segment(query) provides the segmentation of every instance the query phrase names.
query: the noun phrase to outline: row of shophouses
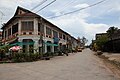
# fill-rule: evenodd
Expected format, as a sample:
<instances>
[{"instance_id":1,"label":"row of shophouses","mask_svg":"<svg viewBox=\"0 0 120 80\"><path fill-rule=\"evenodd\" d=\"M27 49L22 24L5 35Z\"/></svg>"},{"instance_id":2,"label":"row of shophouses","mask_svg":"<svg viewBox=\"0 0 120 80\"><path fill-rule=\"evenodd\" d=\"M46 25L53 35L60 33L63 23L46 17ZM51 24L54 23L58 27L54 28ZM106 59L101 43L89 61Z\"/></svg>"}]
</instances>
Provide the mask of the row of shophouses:
<instances>
[{"instance_id":1,"label":"row of shophouses","mask_svg":"<svg viewBox=\"0 0 120 80\"><path fill-rule=\"evenodd\" d=\"M80 44L78 40L72 36L55 25L51 23L42 17L38 15L37 14L30 11L21 7L18 7L13 17L5 24L3 26L1 29L3 30L2 33L2 43L12 45L18 45L22 47L23 51L24 52L28 52L33 48L40 52L44 53L49 52L61 51L67 49L72 49L77 47L81 45ZM34 49L33 52L35 52Z\"/></svg>"}]
</instances>

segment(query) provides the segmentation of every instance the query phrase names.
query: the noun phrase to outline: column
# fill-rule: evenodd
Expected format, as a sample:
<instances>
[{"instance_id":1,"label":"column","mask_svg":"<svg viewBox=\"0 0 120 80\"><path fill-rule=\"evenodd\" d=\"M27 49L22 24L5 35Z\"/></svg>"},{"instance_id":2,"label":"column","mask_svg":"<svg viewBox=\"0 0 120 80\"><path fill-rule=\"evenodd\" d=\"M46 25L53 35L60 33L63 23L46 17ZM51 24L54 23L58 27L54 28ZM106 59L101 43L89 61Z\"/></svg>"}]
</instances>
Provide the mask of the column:
<instances>
[{"instance_id":1,"label":"column","mask_svg":"<svg viewBox=\"0 0 120 80\"><path fill-rule=\"evenodd\" d=\"M45 54L47 51L47 46L45 43L44 46ZM44 42L46 43L46 41Z\"/></svg>"},{"instance_id":2,"label":"column","mask_svg":"<svg viewBox=\"0 0 120 80\"><path fill-rule=\"evenodd\" d=\"M24 40L19 38L18 41L18 42L22 42ZM22 45L18 45L22 47L23 50L23 45L21 44ZM21 52L23 51L18 51Z\"/></svg>"},{"instance_id":3,"label":"column","mask_svg":"<svg viewBox=\"0 0 120 80\"><path fill-rule=\"evenodd\" d=\"M37 53L39 48L38 41L40 39L34 39L34 50L35 48L34 52L35 54L37 50ZM36 50L36 51L35 52L35 50Z\"/></svg>"},{"instance_id":4,"label":"column","mask_svg":"<svg viewBox=\"0 0 120 80\"><path fill-rule=\"evenodd\" d=\"M21 20L19 20L18 23L18 35L21 35Z\"/></svg>"},{"instance_id":5,"label":"column","mask_svg":"<svg viewBox=\"0 0 120 80\"><path fill-rule=\"evenodd\" d=\"M8 39L8 29L6 29L6 39Z\"/></svg>"},{"instance_id":6,"label":"column","mask_svg":"<svg viewBox=\"0 0 120 80\"><path fill-rule=\"evenodd\" d=\"M53 39L54 38L53 31L53 29L51 29L52 35ZM54 40L53 41L54 43Z\"/></svg>"},{"instance_id":7,"label":"column","mask_svg":"<svg viewBox=\"0 0 120 80\"><path fill-rule=\"evenodd\" d=\"M22 43L23 39L19 38L18 41L19 42L21 42ZM19 46L23 47L23 45L22 44Z\"/></svg>"},{"instance_id":8,"label":"column","mask_svg":"<svg viewBox=\"0 0 120 80\"><path fill-rule=\"evenodd\" d=\"M34 22L34 34L37 35L38 35L38 21L35 17Z\"/></svg>"},{"instance_id":9,"label":"column","mask_svg":"<svg viewBox=\"0 0 120 80\"><path fill-rule=\"evenodd\" d=\"M11 28L11 34L10 37L12 34L12 25Z\"/></svg>"},{"instance_id":10,"label":"column","mask_svg":"<svg viewBox=\"0 0 120 80\"><path fill-rule=\"evenodd\" d=\"M50 46L52 47L52 52L54 52L54 46Z\"/></svg>"},{"instance_id":11,"label":"column","mask_svg":"<svg viewBox=\"0 0 120 80\"><path fill-rule=\"evenodd\" d=\"M3 31L3 37L5 40L5 28Z\"/></svg>"},{"instance_id":12,"label":"column","mask_svg":"<svg viewBox=\"0 0 120 80\"><path fill-rule=\"evenodd\" d=\"M44 23L44 32L46 38L46 25Z\"/></svg>"}]
</instances>

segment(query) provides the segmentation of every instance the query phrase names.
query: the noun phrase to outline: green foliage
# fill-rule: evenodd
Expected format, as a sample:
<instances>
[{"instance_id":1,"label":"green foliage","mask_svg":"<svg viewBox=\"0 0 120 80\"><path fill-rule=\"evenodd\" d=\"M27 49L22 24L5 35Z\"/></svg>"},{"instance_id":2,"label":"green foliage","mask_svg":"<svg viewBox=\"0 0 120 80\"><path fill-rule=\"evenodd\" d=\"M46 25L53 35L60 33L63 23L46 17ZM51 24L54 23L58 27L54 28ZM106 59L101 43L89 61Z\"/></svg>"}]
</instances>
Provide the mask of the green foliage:
<instances>
[{"instance_id":1,"label":"green foliage","mask_svg":"<svg viewBox=\"0 0 120 80\"><path fill-rule=\"evenodd\" d=\"M12 61L15 62L28 62L35 61L39 59L40 59L41 55L37 53L33 54L35 53L28 53L30 54L26 53L13 53L14 55L12 57Z\"/></svg>"},{"instance_id":2,"label":"green foliage","mask_svg":"<svg viewBox=\"0 0 120 80\"><path fill-rule=\"evenodd\" d=\"M48 53L44 53L43 56L44 57L49 57L52 56L50 57L54 56L54 53L53 52L46 52Z\"/></svg>"},{"instance_id":3,"label":"green foliage","mask_svg":"<svg viewBox=\"0 0 120 80\"><path fill-rule=\"evenodd\" d=\"M58 51L58 56L63 56L62 51Z\"/></svg>"},{"instance_id":4,"label":"green foliage","mask_svg":"<svg viewBox=\"0 0 120 80\"><path fill-rule=\"evenodd\" d=\"M1 59L5 58L5 54L9 52L9 50L10 46L6 45L8 46L1 47L0 50L0 59Z\"/></svg>"},{"instance_id":5,"label":"green foliage","mask_svg":"<svg viewBox=\"0 0 120 80\"><path fill-rule=\"evenodd\" d=\"M72 48L70 48L68 49L67 50L68 53L72 53Z\"/></svg>"},{"instance_id":6,"label":"green foliage","mask_svg":"<svg viewBox=\"0 0 120 80\"><path fill-rule=\"evenodd\" d=\"M0 49L0 59L3 59L5 56L5 50L4 49Z\"/></svg>"},{"instance_id":7,"label":"green foliage","mask_svg":"<svg viewBox=\"0 0 120 80\"><path fill-rule=\"evenodd\" d=\"M9 48L11 47L7 45L5 46L1 48L0 47L0 51L2 51L5 53L9 52ZM5 51L3 51L3 50L4 50Z\"/></svg>"},{"instance_id":8,"label":"green foliage","mask_svg":"<svg viewBox=\"0 0 120 80\"><path fill-rule=\"evenodd\" d=\"M118 30L118 28L113 26L114 27L111 27L106 31L109 38L111 38L114 33Z\"/></svg>"},{"instance_id":9,"label":"green foliage","mask_svg":"<svg viewBox=\"0 0 120 80\"><path fill-rule=\"evenodd\" d=\"M85 45L88 41L86 37L85 39L84 35L81 40L81 42L83 45L84 47Z\"/></svg>"},{"instance_id":10,"label":"green foliage","mask_svg":"<svg viewBox=\"0 0 120 80\"><path fill-rule=\"evenodd\" d=\"M108 39L107 35L104 35L102 36L98 38L100 39L96 40L97 50L102 50L102 49L104 45L108 40Z\"/></svg>"}]
</instances>

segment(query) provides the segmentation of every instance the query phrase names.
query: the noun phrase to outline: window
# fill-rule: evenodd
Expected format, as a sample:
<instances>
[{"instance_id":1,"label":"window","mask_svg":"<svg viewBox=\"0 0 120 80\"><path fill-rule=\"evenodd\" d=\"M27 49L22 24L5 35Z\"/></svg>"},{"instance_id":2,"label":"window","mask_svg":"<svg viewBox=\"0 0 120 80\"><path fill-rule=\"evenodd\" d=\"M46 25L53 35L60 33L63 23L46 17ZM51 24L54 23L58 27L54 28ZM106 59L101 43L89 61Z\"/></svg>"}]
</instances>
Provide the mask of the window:
<instances>
[{"instance_id":1,"label":"window","mask_svg":"<svg viewBox=\"0 0 120 80\"><path fill-rule=\"evenodd\" d=\"M65 40L65 35L63 35L63 39Z\"/></svg>"},{"instance_id":2,"label":"window","mask_svg":"<svg viewBox=\"0 0 120 80\"><path fill-rule=\"evenodd\" d=\"M7 31L5 31L5 39L7 36Z\"/></svg>"},{"instance_id":3,"label":"window","mask_svg":"<svg viewBox=\"0 0 120 80\"><path fill-rule=\"evenodd\" d=\"M11 34L11 28L9 28L8 31L8 36L12 35Z\"/></svg>"},{"instance_id":4,"label":"window","mask_svg":"<svg viewBox=\"0 0 120 80\"><path fill-rule=\"evenodd\" d=\"M29 32L30 35L32 35L32 32Z\"/></svg>"},{"instance_id":5,"label":"window","mask_svg":"<svg viewBox=\"0 0 120 80\"><path fill-rule=\"evenodd\" d=\"M57 38L58 38L58 32L54 31L53 32L53 36Z\"/></svg>"},{"instance_id":6,"label":"window","mask_svg":"<svg viewBox=\"0 0 120 80\"><path fill-rule=\"evenodd\" d=\"M32 21L23 21L22 23L21 30L24 31L34 31L34 22Z\"/></svg>"},{"instance_id":7,"label":"window","mask_svg":"<svg viewBox=\"0 0 120 80\"><path fill-rule=\"evenodd\" d=\"M44 33L44 25L40 23L38 23L38 31Z\"/></svg>"},{"instance_id":8,"label":"window","mask_svg":"<svg viewBox=\"0 0 120 80\"><path fill-rule=\"evenodd\" d=\"M62 38L62 33L59 33L59 38Z\"/></svg>"},{"instance_id":9,"label":"window","mask_svg":"<svg viewBox=\"0 0 120 80\"><path fill-rule=\"evenodd\" d=\"M47 27L46 28L46 34L51 35L52 33L51 29Z\"/></svg>"},{"instance_id":10,"label":"window","mask_svg":"<svg viewBox=\"0 0 120 80\"><path fill-rule=\"evenodd\" d=\"M16 33L17 31L18 33L18 22L17 24L12 26L12 34Z\"/></svg>"},{"instance_id":11,"label":"window","mask_svg":"<svg viewBox=\"0 0 120 80\"><path fill-rule=\"evenodd\" d=\"M23 32L23 35L26 35L26 32Z\"/></svg>"}]
</instances>

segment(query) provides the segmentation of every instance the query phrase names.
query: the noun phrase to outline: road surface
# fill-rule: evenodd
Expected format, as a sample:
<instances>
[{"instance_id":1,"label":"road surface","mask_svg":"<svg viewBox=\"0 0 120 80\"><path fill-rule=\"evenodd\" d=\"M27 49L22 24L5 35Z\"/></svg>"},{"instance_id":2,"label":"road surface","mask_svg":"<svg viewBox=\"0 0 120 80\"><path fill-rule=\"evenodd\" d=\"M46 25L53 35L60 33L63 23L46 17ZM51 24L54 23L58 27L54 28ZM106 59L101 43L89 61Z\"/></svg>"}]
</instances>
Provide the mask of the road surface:
<instances>
[{"instance_id":1,"label":"road surface","mask_svg":"<svg viewBox=\"0 0 120 80\"><path fill-rule=\"evenodd\" d=\"M115 76L114 75L108 68L106 68L102 61L97 57L93 55L93 52L88 49L86 49L82 51L84 52L80 52L78 53L72 54L68 56L55 57L50 60L45 61L45 60L33 62L20 63L0 64L0 80L120 80Z\"/></svg>"}]
</instances>

